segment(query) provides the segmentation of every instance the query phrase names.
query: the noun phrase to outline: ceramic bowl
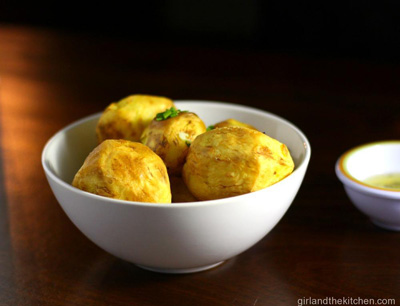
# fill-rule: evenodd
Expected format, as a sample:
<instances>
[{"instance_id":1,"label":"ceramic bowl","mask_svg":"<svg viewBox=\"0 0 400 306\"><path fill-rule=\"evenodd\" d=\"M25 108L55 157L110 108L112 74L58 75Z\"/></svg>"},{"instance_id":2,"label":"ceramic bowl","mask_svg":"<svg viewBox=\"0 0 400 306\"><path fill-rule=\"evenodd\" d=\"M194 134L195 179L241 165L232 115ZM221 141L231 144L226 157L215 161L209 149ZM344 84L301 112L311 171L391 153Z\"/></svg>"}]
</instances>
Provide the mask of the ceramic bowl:
<instances>
[{"instance_id":1,"label":"ceramic bowl","mask_svg":"<svg viewBox=\"0 0 400 306\"><path fill-rule=\"evenodd\" d=\"M367 144L356 147L343 154L338 160L335 167L337 176L343 184L346 192L350 199L357 208L371 219L373 223L386 229L400 231L400 190L397 190L374 186L364 181L372 176L393 173L400 173L400 141L382 141Z\"/></svg>"},{"instance_id":2,"label":"ceramic bowl","mask_svg":"<svg viewBox=\"0 0 400 306\"><path fill-rule=\"evenodd\" d=\"M47 142L42 154L42 162L45 173L56 198L67 215L82 233L104 250L120 258L147 269L160 272L183 273L199 271L211 268L247 250L265 236L281 219L291 204L297 193L304 177L310 158L311 151L309 142L303 133L291 123L273 114L253 108L224 103L200 101L176 101L178 109L194 111L209 125L229 118L233 118L251 124L287 145L295 163L295 170L290 176L272 186L256 192L229 198L207 201L169 204L154 204L117 200L88 193L75 188L70 184L75 174L88 154L97 144L95 129L100 113L85 118L68 126L57 133Z\"/></svg>"}]
</instances>

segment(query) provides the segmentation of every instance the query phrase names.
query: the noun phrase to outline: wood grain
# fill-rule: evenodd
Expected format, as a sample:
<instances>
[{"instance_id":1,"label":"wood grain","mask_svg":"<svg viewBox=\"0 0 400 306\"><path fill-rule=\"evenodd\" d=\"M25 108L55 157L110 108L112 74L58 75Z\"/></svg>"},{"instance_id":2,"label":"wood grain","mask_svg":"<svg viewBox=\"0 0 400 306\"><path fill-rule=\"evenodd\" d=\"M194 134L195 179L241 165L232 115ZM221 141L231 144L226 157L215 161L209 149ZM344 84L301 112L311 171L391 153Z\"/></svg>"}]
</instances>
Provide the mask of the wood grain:
<instances>
[{"instance_id":1,"label":"wood grain","mask_svg":"<svg viewBox=\"0 0 400 306\"><path fill-rule=\"evenodd\" d=\"M358 144L385 139L400 139L400 65L324 58L308 58L250 50L221 49L191 45L141 42L37 29L2 26L0 30L0 160L0 305L296 305L299 298L350 297L373 298L394 298L400 303L400 234L377 228L351 205L334 173L335 162L342 152ZM197 99L232 102L257 107L277 114L291 121L304 131L312 144L312 158L304 183L291 208L275 229L254 247L213 270L187 275L166 275L149 272L114 257L101 250L80 233L65 215L50 190L40 164L41 150L50 136L70 122L103 109L110 103L132 93L147 93L167 96L174 99Z\"/></svg>"}]
</instances>

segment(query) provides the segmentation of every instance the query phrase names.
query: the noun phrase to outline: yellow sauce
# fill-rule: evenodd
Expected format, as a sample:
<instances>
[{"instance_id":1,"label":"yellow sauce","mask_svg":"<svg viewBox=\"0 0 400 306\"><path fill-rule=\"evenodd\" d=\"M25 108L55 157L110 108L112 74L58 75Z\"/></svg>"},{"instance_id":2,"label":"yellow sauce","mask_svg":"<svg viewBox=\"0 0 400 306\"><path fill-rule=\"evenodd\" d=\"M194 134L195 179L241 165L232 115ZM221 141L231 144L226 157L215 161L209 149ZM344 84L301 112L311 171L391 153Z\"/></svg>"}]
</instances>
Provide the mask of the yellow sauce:
<instances>
[{"instance_id":1,"label":"yellow sauce","mask_svg":"<svg viewBox=\"0 0 400 306\"><path fill-rule=\"evenodd\" d=\"M386 174L376 175L368 178L364 180L365 183L376 187L385 188L396 190L400 190L400 173L389 173L391 174Z\"/></svg>"}]
</instances>

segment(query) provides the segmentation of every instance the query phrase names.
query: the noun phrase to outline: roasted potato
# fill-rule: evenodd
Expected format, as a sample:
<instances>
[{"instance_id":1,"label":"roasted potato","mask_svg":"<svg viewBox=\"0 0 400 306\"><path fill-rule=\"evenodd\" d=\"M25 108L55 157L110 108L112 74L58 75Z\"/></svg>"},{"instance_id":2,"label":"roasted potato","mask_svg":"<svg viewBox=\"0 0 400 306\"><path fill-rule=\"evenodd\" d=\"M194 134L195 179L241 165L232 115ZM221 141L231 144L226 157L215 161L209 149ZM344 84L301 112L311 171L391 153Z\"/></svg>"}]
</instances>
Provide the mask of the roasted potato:
<instances>
[{"instance_id":1,"label":"roasted potato","mask_svg":"<svg viewBox=\"0 0 400 306\"><path fill-rule=\"evenodd\" d=\"M278 141L258 131L243 127L236 127L216 128L198 136L192 143L183 170L183 178L190 192L199 200L209 200L229 197L243 194L259 190L278 182L293 172L294 164L287 147Z\"/></svg>"},{"instance_id":2,"label":"roasted potato","mask_svg":"<svg viewBox=\"0 0 400 306\"><path fill-rule=\"evenodd\" d=\"M174 176L170 176L170 181L172 197L172 203L190 202L194 202L198 200L190 193L190 192L183 180L182 177Z\"/></svg>"},{"instance_id":3,"label":"roasted potato","mask_svg":"<svg viewBox=\"0 0 400 306\"><path fill-rule=\"evenodd\" d=\"M154 118L144 131L141 138L141 142L153 150L164 162L170 175L181 175L183 165L191 142L200 134L206 132L206 127L204 123L196 114L189 112L178 112L175 117L164 119Z\"/></svg>"},{"instance_id":4,"label":"roasted potato","mask_svg":"<svg viewBox=\"0 0 400 306\"><path fill-rule=\"evenodd\" d=\"M140 143L123 140L105 140L92 151L85 160L83 165L76 174L73 180L72 185L82 190L99 195L122 200L157 203L171 203L171 195L169 178L165 165L159 156L147 147Z\"/></svg>"},{"instance_id":5,"label":"roasted potato","mask_svg":"<svg viewBox=\"0 0 400 306\"><path fill-rule=\"evenodd\" d=\"M157 114L166 110L174 106L173 101L167 98L147 95L131 95L115 103L110 104L104 111L99 120L96 128L96 132L99 143L106 139L124 139L134 141L139 141L142 133L145 128Z\"/></svg>"},{"instance_id":6,"label":"roasted potato","mask_svg":"<svg viewBox=\"0 0 400 306\"><path fill-rule=\"evenodd\" d=\"M233 119L231 118L218 123L212 126L215 128L219 128L233 126L237 126L246 127L254 130L258 130L256 128L249 124L243 122L237 121L239 120Z\"/></svg>"}]
</instances>

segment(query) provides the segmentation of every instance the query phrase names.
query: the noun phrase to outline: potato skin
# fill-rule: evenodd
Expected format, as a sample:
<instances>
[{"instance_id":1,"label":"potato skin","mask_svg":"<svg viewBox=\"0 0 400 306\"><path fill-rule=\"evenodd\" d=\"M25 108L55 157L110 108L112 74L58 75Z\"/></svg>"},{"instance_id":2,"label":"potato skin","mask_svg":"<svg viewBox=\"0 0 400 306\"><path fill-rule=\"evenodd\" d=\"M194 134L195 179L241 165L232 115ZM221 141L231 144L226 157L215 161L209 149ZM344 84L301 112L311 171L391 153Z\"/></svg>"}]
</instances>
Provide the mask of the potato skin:
<instances>
[{"instance_id":1,"label":"potato skin","mask_svg":"<svg viewBox=\"0 0 400 306\"><path fill-rule=\"evenodd\" d=\"M180 176L186 157L189 147L188 145L199 135L206 132L206 127L204 123L196 114L189 112L180 112L177 116L164 120L158 121L154 119L144 131L141 138L141 142L153 150L164 162L170 175Z\"/></svg>"},{"instance_id":2,"label":"potato skin","mask_svg":"<svg viewBox=\"0 0 400 306\"><path fill-rule=\"evenodd\" d=\"M259 190L278 182L293 172L294 164L286 145L258 131L238 126L214 129L198 136L191 145L183 170L183 178L190 192L199 200L208 200L224 198L243 194Z\"/></svg>"},{"instance_id":3,"label":"potato skin","mask_svg":"<svg viewBox=\"0 0 400 306\"><path fill-rule=\"evenodd\" d=\"M82 190L99 195L122 200L156 203L171 203L171 195L169 178L163 160L147 147L140 143L123 140L105 140L99 145L89 154L81 168L76 174L72 183L73 186Z\"/></svg>"},{"instance_id":4,"label":"potato skin","mask_svg":"<svg viewBox=\"0 0 400 306\"><path fill-rule=\"evenodd\" d=\"M132 95L123 99L118 102L112 103L105 109L98 122L96 129L96 131L99 144L106 139L124 139L134 141L139 141L142 133L145 128L157 114L166 110L174 106L173 101L167 98L147 95Z\"/></svg>"},{"instance_id":5,"label":"potato skin","mask_svg":"<svg viewBox=\"0 0 400 306\"><path fill-rule=\"evenodd\" d=\"M215 124L214 127L217 128L228 127L233 126L237 126L246 127L254 130L258 130L255 127L249 124L239 121L235 119L230 118L230 119L225 120Z\"/></svg>"}]
</instances>

